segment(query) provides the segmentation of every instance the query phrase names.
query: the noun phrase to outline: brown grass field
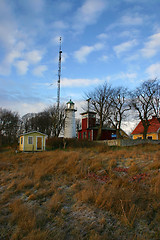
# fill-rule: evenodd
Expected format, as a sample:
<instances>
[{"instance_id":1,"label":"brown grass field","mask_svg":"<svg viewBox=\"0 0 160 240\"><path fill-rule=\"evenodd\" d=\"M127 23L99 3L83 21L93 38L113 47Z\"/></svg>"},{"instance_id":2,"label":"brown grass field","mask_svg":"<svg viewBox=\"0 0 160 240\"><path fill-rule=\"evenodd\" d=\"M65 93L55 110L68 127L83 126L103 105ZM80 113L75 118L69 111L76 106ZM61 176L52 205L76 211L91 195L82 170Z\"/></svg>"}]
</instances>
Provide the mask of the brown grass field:
<instances>
[{"instance_id":1,"label":"brown grass field","mask_svg":"<svg viewBox=\"0 0 160 240\"><path fill-rule=\"evenodd\" d=\"M144 145L131 147L113 148L100 145L88 148L81 148L51 151L39 153L15 153L12 149L0 152L0 240L78 240L82 239L87 240L108 240L112 239L119 240L123 239L128 240L138 240L149 239L156 240L160 239L160 145Z\"/></svg>"}]
</instances>

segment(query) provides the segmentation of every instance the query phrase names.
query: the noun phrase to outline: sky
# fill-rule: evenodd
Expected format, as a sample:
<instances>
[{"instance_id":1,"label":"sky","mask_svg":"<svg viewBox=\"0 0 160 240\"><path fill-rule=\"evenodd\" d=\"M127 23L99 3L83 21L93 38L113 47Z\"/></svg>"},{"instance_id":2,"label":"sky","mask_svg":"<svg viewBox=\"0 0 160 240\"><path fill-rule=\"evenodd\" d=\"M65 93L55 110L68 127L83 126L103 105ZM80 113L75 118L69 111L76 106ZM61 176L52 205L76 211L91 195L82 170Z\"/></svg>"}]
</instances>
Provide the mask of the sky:
<instances>
[{"instance_id":1,"label":"sky","mask_svg":"<svg viewBox=\"0 0 160 240\"><path fill-rule=\"evenodd\" d=\"M85 102L85 93L91 91L105 82L109 83L114 87L119 86L123 86L127 87L131 90L135 89L142 81L160 77L160 0L26 0L0 0L0 107L9 109L13 111L18 111L21 116L27 113L42 111L49 106L56 103L57 97L58 64L59 42L59 38L62 37L62 60L61 83L60 99L61 103L66 103L71 98L78 110L78 113L82 111L81 107Z\"/></svg>"}]
</instances>

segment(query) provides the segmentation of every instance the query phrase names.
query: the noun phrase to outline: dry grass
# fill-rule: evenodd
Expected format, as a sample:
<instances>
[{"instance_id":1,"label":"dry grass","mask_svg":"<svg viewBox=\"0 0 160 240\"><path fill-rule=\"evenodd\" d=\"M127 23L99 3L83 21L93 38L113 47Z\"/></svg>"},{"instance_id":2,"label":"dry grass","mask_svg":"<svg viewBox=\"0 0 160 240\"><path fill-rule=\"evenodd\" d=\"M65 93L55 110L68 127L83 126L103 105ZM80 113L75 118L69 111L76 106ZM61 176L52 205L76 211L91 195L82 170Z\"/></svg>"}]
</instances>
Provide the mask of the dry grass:
<instances>
[{"instance_id":1,"label":"dry grass","mask_svg":"<svg viewBox=\"0 0 160 240\"><path fill-rule=\"evenodd\" d=\"M65 200L64 195L61 193L57 191L58 192L55 192L53 196L51 198L46 204L49 210L53 212L57 212L62 206L62 205Z\"/></svg>"},{"instance_id":2,"label":"dry grass","mask_svg":"<svg viewBox=\"0 0 160 240\"><path fill-rule=\"evenodd\" d=\"M160 195L160 146L145 146L122 148L111 148L97 145L97 147L84 149L71 149L67 151L57 150L51 152L33 153L19 153L17 154L12 151L0 153L0 192L1 196L0 203L0 239L22 240L61 239L119 239L119 235L123 239L160 239L160 207L159 203Z\"/></svg>"}]
</instances>

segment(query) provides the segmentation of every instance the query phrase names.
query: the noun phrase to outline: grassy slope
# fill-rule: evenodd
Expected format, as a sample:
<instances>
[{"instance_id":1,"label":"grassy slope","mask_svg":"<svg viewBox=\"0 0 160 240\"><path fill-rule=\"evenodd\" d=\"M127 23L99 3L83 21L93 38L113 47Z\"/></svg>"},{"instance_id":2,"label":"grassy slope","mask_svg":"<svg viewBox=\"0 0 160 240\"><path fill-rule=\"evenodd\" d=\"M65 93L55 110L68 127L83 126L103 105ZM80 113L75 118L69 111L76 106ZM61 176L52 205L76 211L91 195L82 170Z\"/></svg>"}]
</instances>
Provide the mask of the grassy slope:
<instances>
[{"instance_id":1,"label":"grassy slope","mask_svg":"<svg viewBox=\"0 0 160 240\"><path fill-rule=\"evenodd\" d=\"M92 240L107 239L160 239L160 146L149 146L144 146L114 149L99 146L93 149L72 149L65 151L61 150L39 153L17 153L11 152L0 152L0 240L16 240L21 239L25 240L66 239L88 239Z\"/></svg>"}]
</instances>

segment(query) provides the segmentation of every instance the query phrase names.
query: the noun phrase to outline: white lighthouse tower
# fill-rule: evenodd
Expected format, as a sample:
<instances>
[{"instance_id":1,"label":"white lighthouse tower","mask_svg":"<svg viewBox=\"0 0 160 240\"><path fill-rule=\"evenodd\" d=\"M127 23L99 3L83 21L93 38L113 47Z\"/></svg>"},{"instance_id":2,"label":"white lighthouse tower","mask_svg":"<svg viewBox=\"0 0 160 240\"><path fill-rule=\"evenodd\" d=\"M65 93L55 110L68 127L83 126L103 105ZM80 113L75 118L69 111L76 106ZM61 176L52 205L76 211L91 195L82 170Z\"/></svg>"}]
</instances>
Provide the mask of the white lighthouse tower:
<instances>
[{"instance_id":1,"label":"white lighthouse tower","mask_svg":"<svg viewBox=\"0 0 160 240\"><path fill-rule=\"evenodd\" d=\"M71 100L71 98L69 102L67 102L65 112L65 125L64 134L64 138L75 138L76 136L76 129L75 116L75 112L78 110L74 109L74 104Z\"/></svg>"}]
</instances>

